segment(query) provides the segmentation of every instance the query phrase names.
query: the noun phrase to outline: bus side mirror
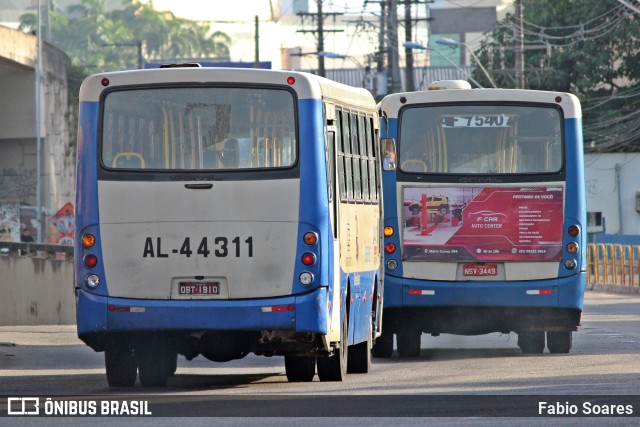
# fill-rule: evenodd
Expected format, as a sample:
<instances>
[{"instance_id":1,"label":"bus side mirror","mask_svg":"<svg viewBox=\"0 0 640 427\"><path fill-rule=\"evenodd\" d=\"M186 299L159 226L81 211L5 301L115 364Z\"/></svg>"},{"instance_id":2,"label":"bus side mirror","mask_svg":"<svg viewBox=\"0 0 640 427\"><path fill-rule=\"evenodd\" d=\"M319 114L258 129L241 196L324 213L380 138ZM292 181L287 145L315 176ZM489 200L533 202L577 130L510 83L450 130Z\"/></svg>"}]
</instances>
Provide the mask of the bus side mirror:
<instances>
[{"instance_id":1,"label":"bus side mirror","mask_svg":"<svg viewBox=\"0 0 640 427\"><path fill-rule=\"evenodd\" d=\"M383 163L382 167L384 171L392 171L396 170L396 144L394 138L382 138L380 146L381 146L382 152Z\"/></svg>"}]
</instances>

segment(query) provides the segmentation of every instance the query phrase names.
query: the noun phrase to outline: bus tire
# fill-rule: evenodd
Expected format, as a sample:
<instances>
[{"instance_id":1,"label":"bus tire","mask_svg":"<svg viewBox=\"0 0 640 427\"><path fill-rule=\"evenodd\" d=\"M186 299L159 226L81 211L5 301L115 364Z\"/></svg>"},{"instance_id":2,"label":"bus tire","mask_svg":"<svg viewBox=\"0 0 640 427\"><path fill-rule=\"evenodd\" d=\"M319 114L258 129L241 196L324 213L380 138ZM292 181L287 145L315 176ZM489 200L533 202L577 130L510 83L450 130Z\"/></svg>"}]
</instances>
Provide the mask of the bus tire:
<instances>
[{"instance_id":1,"label":"bus tire","mask_svg":"<svg viewBox=\"0 0 640 427\"><path fill-rule=\"evenodd\" d=\"M381 335L377 338L373 347L373 356L379 358L391 358L393 351L393 333L387 332L383 329Z\"/></svg>"},{"instance_id":2,"label":"bus tire","mask_svg":"<svg viewBox=\"0 0 640 427\"><path fill-rule=\"evenodd\" d=\"M545 335L544 331L521 331L518 335L518 345L524 354L539 354L543 353L545 345Z\"/></svg>"},{"instance_id":3,"label":"bus tire","mask_svg":"<svg viewBox=\"0 0 640 427\"><path fill-rule=\"evenodd\" d=\"M369 373L371 366L372 333L372 326L370 322L367 340L358 344L354 345L349 348L348 356L347 373Z\"/></svg>"},{"instance_id":4,"label":"bus tire","mask_svg":"<svg viewBox=\"0 0 640 427\"><path fill-rule=\"evenodd\" d=\"M416 357L420 355L421 343L421 331L417 330L405 330L397 332L397 347L398 353L400 357Z\"/></svg>"},{"instance_id":5,"label":"bus tire","mask_svg":"<svg viewBox=\"0 0 640 427\"><path fill-rule=\"evenodd\" d=\"M572 347L572 331L560 331L556 332L546 331L547 341L547 346L550 353L569 353Z\"/></svg>"},{"instance_id":6,"label":"bus tire","mask_svg":"<svg viewBox=\"0 0 640 427\"><path fill-rule=\"evenodd\" d=\"M286 375L289 382L311 382L315 376L316 362L315 357L293 356L285 355L285 365Z\"/></svg>"},{"instance_id":7,"label":"bus tire","mask_svg":"<svg viewBox=\"0 0 640 427\"><path fill-rule=\"evenodd\" d=\"M105 366L108 385L111 387L134 387L137 375L137 367L132 348L128 346L111 346L105 350Z\"/></svg>"},{"instance_id":8,"label":"bus tire","mask_svg":"<svg viewBox=\"0 0 640 427\"><path fill-rule=\"evenodd\" d=\"M317 370L318 376L321 381L344 381L347 372L348 352L348 316L346 307L345 306L342 324L342 330L340 340L340 348L335 351L334 354L328 357L317 357Z\"/></svg>"},{"instance_id":9,"label":"bus tire","mask_svg":"<svg viewBox=\"0 0 640 427\"><path fill-rule=\"evenodd\" d=\"M160 338L145 339L137 343L135 351L136 359L138 366L140 381L142 387L161 387L166 386L172 367L172 359L173 351L170 349L167 341Z\"/></svg>"}]
</instances>

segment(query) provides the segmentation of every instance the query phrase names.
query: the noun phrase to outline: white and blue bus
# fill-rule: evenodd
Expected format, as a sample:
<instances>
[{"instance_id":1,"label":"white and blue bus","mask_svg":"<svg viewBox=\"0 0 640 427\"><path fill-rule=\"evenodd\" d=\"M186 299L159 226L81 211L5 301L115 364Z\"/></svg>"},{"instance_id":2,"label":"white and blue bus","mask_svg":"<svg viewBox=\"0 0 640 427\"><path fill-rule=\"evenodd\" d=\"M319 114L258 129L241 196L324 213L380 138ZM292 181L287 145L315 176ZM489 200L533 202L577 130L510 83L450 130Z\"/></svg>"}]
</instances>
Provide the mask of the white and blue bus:
<instances>
[{"instance_id":1,"label":"white and blue bus","mask_svg":"<svg viewBox=\"0 0 640 427\"><path fill-rule=\"evenodd\" d=\"M568 353L572 345L572 333L579 326L583 304L586 269L586 215L581 108L578 99L571 94L531 90L473 89L464 81L433 82L428 91L395 94L385 97L380 104L382 141L395 161L383 163L385 253L384 328L373 355L388 357L392 356L394 334L400 357L420 354L422 333L470 335L517 332L519 346L524 353L542 353L546 345L551 353Z\"/></svg>"},{"instance_id":2,"label":"white and blue bus","mask_svg":"<svg viewBox=\"0 0 640 427\"><path fill-rule=\"evenodd\" d=\"M381 162L377 108L371 93L308 74L266 70L175 67L108 73L88 77L81 86L77 168L75 284L78 335L92 350L105 352L106 375L110 386L134 386L138 375L142 386L165 385L176 370L178 354L190 360L199 355L218 363L241 358L248 354L284 356L287 379L291 381L311 381L317 372L321 381L342 381L347 372L364 373L370 370L371 346L381 331L382 290Z\"/></svg>"}]
</instances>

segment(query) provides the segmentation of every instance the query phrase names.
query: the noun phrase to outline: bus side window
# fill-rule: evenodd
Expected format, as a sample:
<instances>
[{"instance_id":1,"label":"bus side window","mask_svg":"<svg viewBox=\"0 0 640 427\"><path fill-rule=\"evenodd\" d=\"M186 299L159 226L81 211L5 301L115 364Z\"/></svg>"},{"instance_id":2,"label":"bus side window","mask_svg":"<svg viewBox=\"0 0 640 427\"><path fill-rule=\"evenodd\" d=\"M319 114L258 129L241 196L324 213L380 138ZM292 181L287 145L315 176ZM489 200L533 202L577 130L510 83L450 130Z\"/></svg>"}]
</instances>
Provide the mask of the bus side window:
<instances>
[{"instance_id":1,"label":"bus side window","mask_svg":"<svg viewBox=\"0 0 640 427\"><path fill-rule=\"evenodd\" d=\"M345 201L347 200L347 179L345 162L346 160L342 140L342 118L343 120L342 111L336 108L336 145L337 147L338 179L340 195L340 200Z\"/></svg>"},{"instance_id":2,"label":"bus side window","mask_svg":"<svg viewBox=\"0 0 640 427\"><path fill-rule=\"evenodd\" d=\"M361 170L360 157L359 134L357 120L357 114L353 112L350 115L350 121L351 131L350 135L353 173L353 196L355 200L360 201L362 200L362 187Z\"/></svg>"}]
</instances>

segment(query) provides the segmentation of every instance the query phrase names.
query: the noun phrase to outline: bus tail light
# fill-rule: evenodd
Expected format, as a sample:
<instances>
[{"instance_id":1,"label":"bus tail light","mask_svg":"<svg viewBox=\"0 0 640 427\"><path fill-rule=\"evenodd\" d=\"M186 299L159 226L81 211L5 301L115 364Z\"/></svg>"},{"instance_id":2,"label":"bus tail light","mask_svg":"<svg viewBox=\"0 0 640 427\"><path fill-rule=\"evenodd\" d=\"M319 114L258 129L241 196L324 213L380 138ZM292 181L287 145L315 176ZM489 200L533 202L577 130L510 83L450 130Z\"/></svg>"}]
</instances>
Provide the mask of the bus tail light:
<instances>
[{"instance_id":1,"label":"bus tail light","mask_svg":"<svg viewBox=\"0 0 640 427\"><path fill-rule=\"evenodd\" d=\"M394 228L390 226L386 226L385 228L384 226L384 236L389 237L393 236L394 232Z\"/></svg>"},{"instance_id":2,"label":"bus tail light","mask_svg":"<svg viewBox=\"0 0 640 427\"><path fill-rule=\"evenodd\" d=\"M94 289L98 286L99 286L100 282L99 276L95 275L96 274L91 274L86 278L85 282L88 287Z\"/></svg>"},{"instance_id":3,"label":"bus tail light","mask_svg":"<svg viewBox=\"0 0 640 427\"><path fill-rule=\"evenodd\" d=\"M82 245L86 248L90 248L94 246L96 241L95 236L91 234L86 234L82 236Z\"/></svg>"},{"instance_id":4,"label":"bus tail light","mask_svg":"<svg viewBox=\"0 0 640 427\"><path fill-rule=\"evenodd\" d=\"M565 268L569 270L572 270L576 268L577 264L576 260L572 259L566 259L564 263Z\"/></svg>"},{"instance_id":5,"label":"bus tail light","mask_svg":"<svg viewBox=\"0 0 640 427\"><path fill-rule=\"evenodd\" d=\"M312 273L308 272L304 272L300 274L299 279L300 283L305 286L307 286L313 283L314 277Z\"/></svg>"},{"instance_id":6,"label":"bus tail light","mask_svg":"<svg viewBox=\"0 0 640 427\"><path fill-rule=\"evenodd\" d=\"M388 242L390 243L385 244L385 252L389 254L390 254L394 253L396 249L396 245L394 243Z\"/></svg>"},{"instance_id":7,"label":"bus tail light","mask_svg":"<svg viewBox=\"0 0 640 427\"><path fill-rule=\"evenodd\" d=\"M398 267L398 263L396 260L392 259L391 259L387 261L387 268L390 270L394 270Z\"/></svg>"},{"instance_id":8,"label":"bus tail light","mask_svg":"<svg viewBox=\"0 0 640 427\"><path fill-rule=\"evenodd\" d=\"M98 261L98 259L96 255L90 254L86 256L85 255L84 262L85 266L89 268L93 268L97 265Z\"/></svg>"},{"instance_id":9,"label":"bus tail light","mask_svg":"<svg viewBox=\"0 0 640 427\"><path fill-rule=\"evenodd\" d=\"M573 225L568 228L568 232L569 236L573 237L577 237L578 236L580 232L580 228L576 225Z\"/></svg>"},{"instance_id":10,"label":"bus tail light","mask_svg":"<svg viewBox=\"0 0 640 427\"><path fill-rule=\"evenodd\" d=\"M313 232L308 232L304 234L303 239L304 243L310 246L312 246L316 244L318 240L318 236L317 233Z\"/></svg>"},{"instance_id":11,"label":"bus tail light","mask_svg":"<svg viewBox=\"0 0 640 427\"><path fill-rule=\"evenodd\" d=\"M307 266L313 265L316 261L316 257L315 253L307 252L302 255L301 260L304 265Z\"/></svg>"},{"instance_id":12,"label":"bus tail light","mask_svg":"<svg viewBox=\"0 0 640 427\"><path fill-rule=\"evenodd\" d=\"M567 244L566 249L570 254L575 254L578 250L578 244L574 242L571 242Z\"/></svg>"}]
</instances>

